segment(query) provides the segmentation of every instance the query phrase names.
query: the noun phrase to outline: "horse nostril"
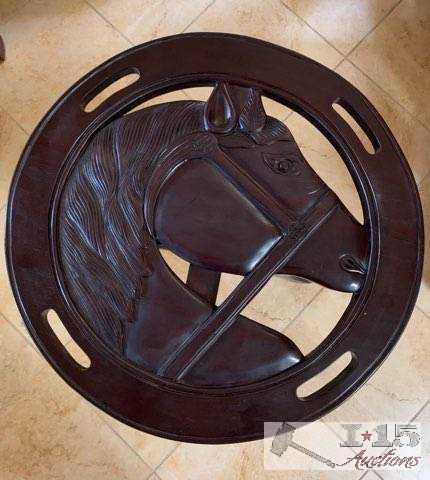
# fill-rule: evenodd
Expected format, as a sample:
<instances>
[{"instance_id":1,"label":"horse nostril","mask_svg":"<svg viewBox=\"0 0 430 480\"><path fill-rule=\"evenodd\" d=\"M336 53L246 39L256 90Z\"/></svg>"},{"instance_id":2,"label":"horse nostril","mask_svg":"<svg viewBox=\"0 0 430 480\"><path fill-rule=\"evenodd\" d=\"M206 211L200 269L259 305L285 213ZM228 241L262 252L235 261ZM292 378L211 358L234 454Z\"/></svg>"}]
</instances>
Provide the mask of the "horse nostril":
<instances>
[{"instance_id":1,"label":"horse nostril","mask_svg":"<svg viewBox=\"0 0 430 480\"><path fill-rule=\"evenodd\" d=\"M349 254L346 254L339 258L339 263L342 269L348 272L353 273L357 273L361 275L365 275L366 273L366 267L361 261L357 259L353 256Z\"/></svg>"}]
</instances>

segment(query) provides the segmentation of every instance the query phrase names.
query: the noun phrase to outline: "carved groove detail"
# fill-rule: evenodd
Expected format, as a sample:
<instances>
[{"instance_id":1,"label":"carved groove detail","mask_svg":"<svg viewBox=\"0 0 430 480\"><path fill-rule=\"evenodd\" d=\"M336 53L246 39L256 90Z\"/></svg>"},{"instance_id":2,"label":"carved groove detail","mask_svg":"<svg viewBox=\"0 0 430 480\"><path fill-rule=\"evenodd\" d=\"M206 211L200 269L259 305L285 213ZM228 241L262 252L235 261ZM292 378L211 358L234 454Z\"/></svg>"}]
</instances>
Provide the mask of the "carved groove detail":
<instances>
[{"instance_id":1,"label":"carved groove detail","mask_svg":"<svg viewBox=\"0 0 430 480\"><path fill-rule=\"evenodd\" d=\"M365 275L367 270L365 265L359 260L353 256L351 255L346 254L341 257L339 262L342 268L346 271L354 273L357 273L361 275Z\"/></svg>"},{"instance_id":2,"label":"carved groove detail","mask_svg":"<svg viewBox=\"0 0 430 480\"><path fill-rule=\"evenodd\" d=\"M124 346L124 325L134 319L135 300L143 294L142 281L151 271L148 255L143 254L151 241L143 236L143 221L142 202L147 170L159 153L177 138L195 130L202 130L203 104L192 102L179 102L174 104L166 104L137 112L114 122L97 134L79 161L66 186L62 199L60 236L62 260L70 292L81 312L99 336L114 350L122 353Z\"/></svg>"}]
</instances>

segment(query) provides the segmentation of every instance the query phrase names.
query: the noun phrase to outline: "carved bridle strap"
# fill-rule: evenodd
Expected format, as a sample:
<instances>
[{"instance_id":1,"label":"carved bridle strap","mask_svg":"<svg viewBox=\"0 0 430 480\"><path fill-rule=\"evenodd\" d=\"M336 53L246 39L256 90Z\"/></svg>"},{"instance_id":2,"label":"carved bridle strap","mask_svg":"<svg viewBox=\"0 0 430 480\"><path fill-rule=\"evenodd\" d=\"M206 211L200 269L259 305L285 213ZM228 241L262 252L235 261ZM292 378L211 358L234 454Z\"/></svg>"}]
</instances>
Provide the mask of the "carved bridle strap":
<instances>
[{"instance_id":1,"label":"carved bridle strap","mask_svg":"<svg viewBox=\"0 0 430 480\"><path fill-rule=\"evenodd\" d=\"M147 184L144 200L144 214L147 227L150 233L154 236L154 221L157 199L163 186L175 171L189 160L202 159L209 161L239 189L257 207L281 230L282 237L248 275L242 280L238 286L212 314L192 332L190 336L168 357L158 371L158 374L180 379L193 367L204 354L233 323L238 315L272 276L288 262L301 246L332 214L338 206L337 199L328 188L322 195L319 201L299 219L293 213L275 199L245 171L219 149L215 135L208 133L198 133L183 138L159 159Z\"/></svg>"},{"instance_id":2,"label":"carved bridle strap","mask_svg":"<svg viewBox=\"0 0 430 480\"><path fill-rule=\"evenodd\" d=\"M258 183L242 168L230 159L219 147L215 136L210 133L197 133L183 137L166 152L162 153L151 174L145 191L144 204L144 215L149 231L153 235L153 229L156 201L163 186L173 174L176 169L191 160L204 159L211 162L237 188L284 233L298 220L294 212L286 206L280 203Z\"/></svg>"}]
</instances>

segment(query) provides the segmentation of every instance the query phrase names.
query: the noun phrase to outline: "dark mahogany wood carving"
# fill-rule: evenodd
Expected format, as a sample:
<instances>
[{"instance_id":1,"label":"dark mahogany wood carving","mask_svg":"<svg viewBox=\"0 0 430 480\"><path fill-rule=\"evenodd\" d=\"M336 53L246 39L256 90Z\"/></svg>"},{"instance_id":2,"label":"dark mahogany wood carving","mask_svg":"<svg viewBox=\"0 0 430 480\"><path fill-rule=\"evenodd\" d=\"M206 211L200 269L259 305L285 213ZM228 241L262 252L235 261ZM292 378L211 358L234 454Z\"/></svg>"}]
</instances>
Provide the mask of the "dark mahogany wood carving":
<instances>
[{"instance_id":1,"label":"dark mahogany wood carving","mask_svg":"<svg viewBox=\"0 0 430 480\"><path fill-rule=\"evenodd\" d=\"M8 261L14 292L31 334L53 367L74 387L94 403L131 426L170 438L211 443L249 440L262 437L264 421L304 421L316 419L351 394L371 374L392 347L406 323L417 293L422 263L422 224L418 194L407 164L386 125L364 97L336 74L300 55L260 41L222 34L193 34L168 38L137 47L102 65L65 94L38 127L25 150L12 186L8 214ZM240 314L273 275L289 275L353 294L352 301L336 327L319 347L305 357L293 340ZM266 114L261 97L264 93L306 116L330 139L348 166L362 198L365 222L362 226L308 164L286 124ZM55 309L71 334L88 355L92 365L86 370L74 362L46 323L44 311ZM297 396L297 388L349 350L354 360L339 377L304 401ZM208 102L188 101L165 103L126 113L144 100L172 89L209 84L214 88ZM375 155L368 154L348 125L331 107L334 101L347 105L374 143ZM141 73L140 80L118 92L89 113L85 105L106 86L127 73ZM186 281L180 280L163 259L159 249L168 249L191 264ZM241 274L243 280L220 305L215 305L221 273Z\"/></svg>"},{"instance_id":2,"label":"dark mahogany wood carving","mask_svg":"<svg viewBox=\"0 0 430 480\"><path fill-rule=\"evenodd\" d=\"M0 34L0 62L3 62L5 60L6 56L5 49L5 45L2 37Z\"/></svg>"},{"instance_id":3,"label":"dark mahogany wood carving","mask_svg":"<svg viewBox=\"0 0 430 480\"><path fill-rule=\"evenodd\" d=\"M281 334L240 316L240 312L273 275L279 272L288 273L288 262L302 249L301 275L331 286L328 264L335 270L336 281L332 287L357 292L364 276L354 265L366 266L367 239L364 231L307 163L287 127L278 120L266 116L259 91L220 82L214 89L208 102L179 102L146 108L112 122L97 134L80 157L64 189L59 222L61 258L70 295L91 328L117 353L154 373L195 385L236 385L269 377L303 358L297 347ZM216 309L213 295L199 295L199 289L206 290L204 276L194 290L181 283L162 260L158 247L169 248L202 271L235 273L246 276L235 292ZM313 275L312 250L318 251L318 231L324 224L330 233L324 240L333 244L339 228L343 229L347 240L340 250L332 249L330 257L320 259L321 269ZM241 349L221 347L225 343L243 345Z\"/></svg>"}]
</instances>

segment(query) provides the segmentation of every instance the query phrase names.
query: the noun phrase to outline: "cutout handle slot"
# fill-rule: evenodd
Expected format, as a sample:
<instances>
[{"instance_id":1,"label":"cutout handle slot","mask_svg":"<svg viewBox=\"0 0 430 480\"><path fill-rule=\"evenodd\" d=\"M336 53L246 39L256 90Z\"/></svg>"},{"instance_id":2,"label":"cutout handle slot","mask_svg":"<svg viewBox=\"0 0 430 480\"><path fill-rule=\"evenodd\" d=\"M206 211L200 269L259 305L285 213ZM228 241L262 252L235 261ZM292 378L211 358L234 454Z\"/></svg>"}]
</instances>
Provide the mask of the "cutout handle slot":
<instances>
[{"instance_id":1,"label":"cutout handle slot","mask_svg":"<svg viewBox=\"0 0 430 480\"><path fill-rule=\"evenodd\" d=\"M87 113L94 111L114 94L134 83L140 79L140 71L136 68L128 68L109 78L102 82L91 91L85 98L83 106L83 110Z\"/></svg>"},{"instance_id":2,"label":"cutout handle slot","mask_svg":"<svg viewBox=\"0 0 430 480\"><path fill-rule=\"evenodd\" d=\"M91 366L91 361L87 354L82 349L72 338L55 310L49 309L44 311L42 315L48 323L57 338L74 361L82 368L87 369Z\"/></svg>"},{"instance_id":3,"label":"cutout handle slot","mask_svg":"<svg viewBox=\"0 0 430 480\"><path fill-rule=\"evenodd\" d=\"M370 154L374 154L379 149L380 145L376 137L368 126L351 106L343 100L339 98L332 105L332 107L336 112L351 128L362 144L365 150Z\"/></svg>"},{"instance_id":4,"label":"cutout handle slot","mask_svg":"<svg viewBox=\"0 0 430 480\"><path fill-rule=\"evenodd\" d=\"M346 375L350 373L354 368L356 364L356 357L349 351L343 354L322 371L299 386L296 391L298 398L302 400L308 400L314 397L318 394L329 389Z\"/></svg>"}]
</instances>

